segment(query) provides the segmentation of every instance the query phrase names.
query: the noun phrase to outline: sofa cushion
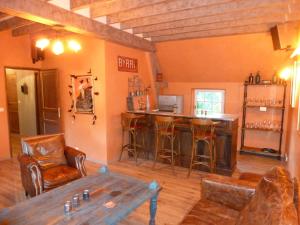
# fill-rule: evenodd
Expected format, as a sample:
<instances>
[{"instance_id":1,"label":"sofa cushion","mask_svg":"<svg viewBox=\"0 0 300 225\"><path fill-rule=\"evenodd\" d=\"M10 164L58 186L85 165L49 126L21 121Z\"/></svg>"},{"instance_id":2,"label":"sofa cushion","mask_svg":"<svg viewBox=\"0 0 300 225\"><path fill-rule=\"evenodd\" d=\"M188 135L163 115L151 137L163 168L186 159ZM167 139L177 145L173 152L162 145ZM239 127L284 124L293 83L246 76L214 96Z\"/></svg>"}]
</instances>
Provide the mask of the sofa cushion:
<instances>
[{"instance_id":1,"label":"sofa cushion","mask_svg":"<svg viewBox=\"0 0 300 225\"><path fill-rule=\"evenodd\" d=\"M43 139L37 142L31 144L30 148L29 153L38 163L40 165L41 169L46 169L60 165L64 165L68 163L67 162L64 153L64 140L63 136L59 135L58 136L54 136L46 139Z\"/></svg>"},{"instance_id":2,"label":"sofa cushion","mask_svg":"<svg viewBox=\"0 0 300 225\"><path fill-rule=\"evenodd\" d=\"M262 179L263 175L255 174L256 173L244 172L246 173L242 173L239 177L240 180L245 180L251 182L257 183Z\"/></svg>"},{"instance_id":3,"label":"sofa cushion","mask_svg":"<svg viewBox=\"0 0 300 225\"><path fill-rule=\"evenodd\" d=\"M221 204L212 201L206 200L200 200L185 217L183 221L180 223L183 225L214 225L218 224L227 225L234 225L236 222L239 213L237 210L231 209Z\"/></svg>"},{"instance_id":4,"label":"sofa cushion","mask_svg":"<svg viewBox=\"0 0 300 225\"><path fill-rule=\"evenodd\" d=\"M239 217L237 221L237 225L268 225L266 224L275 225L294 225L298 224L297 219L297 212L294 203L294 187L293 182L288 172L282 167L276 167L263 176L256 189L255 194L250 201L246 206L241 212Z\"/></svg>"},{"instance_id":5,"label":"sofa cushion","mask_svg":"<svg viewBox=\"0 0 300 225\"><path fill-rule=\"evenodd\" d=\"M46 170L43 170L42 172L44 183L43 185L45 190L48 190L57 187L74 180L80 178L81 176L78 170L72 167L70 167L65 165L61 165L59 166L53 167Z\"/></svg>"}]
</instances>

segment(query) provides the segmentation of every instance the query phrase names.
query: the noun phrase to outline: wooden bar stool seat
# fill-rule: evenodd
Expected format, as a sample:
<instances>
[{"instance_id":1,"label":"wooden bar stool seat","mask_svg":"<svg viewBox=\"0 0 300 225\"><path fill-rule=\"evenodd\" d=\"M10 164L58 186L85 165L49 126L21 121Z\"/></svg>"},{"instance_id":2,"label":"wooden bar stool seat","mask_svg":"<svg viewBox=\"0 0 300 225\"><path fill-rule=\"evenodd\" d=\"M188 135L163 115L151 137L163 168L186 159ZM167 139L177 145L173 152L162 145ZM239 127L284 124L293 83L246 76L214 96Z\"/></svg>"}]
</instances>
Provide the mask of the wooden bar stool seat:
<instances>
[{"instance_id":1,"label":"wooden bar stool seat","mask_svg":"<svg viewBox=\"0 0 300 225\"><path fill-rule=\"evenodd\" d=\"M137 165L137 160L140 152L143 151L145 156L145 127L146 129L145 123L141 122L146 119L144 115L138 115L131 113L123 113L121 114L122 134L122 142L121 151L119 159L119 161L121 161L123 152L127 150L129 155L133 156ZM125 142L125 136L128 132L129 138L129 139L127 144L123 143ZM141 138L141 143L138 143L138 136L142 137Z\"/></svg>"},{"instance_id":2,"label":"wooden bar stool seat","mask_svg":"<svg viewBox=\"0 0 300 225\"><path fill-rule=\"evenodd\" d=\"M210 172L214 172L215 168L215 161L216 157L215 146L215 137L216 139L215 130L215 125L219 123L218 122L214 122L210 120L204 119L193 119L191 120L192 142L192 148L190 165L188 173L188 178L194 165L200 165L205 166L209 168ZM198 142L202 142L207 145L208 152L206 155L204 150L203 149L203 154L198 153Z\"/></svg>"},{"instance_id":3,"label":"wooden bar stool seat","mask_svg":"<svg viewBox=\"0 0 300 225\"><path fill-rule=\"evenodd\" d=\"M180 147L179 130L175 128L176 121L173 117L163 116L156 116L155 118L155 122L156 144L156 149L154 161L153 165L153 169L154 169L157 161L159 159L168 160L171 165L173 172L175 172L174 169L175 160L180 158ZM176 138L178 140L177 149L174 148L174 144ZM166 146L166 143L168 143L170 147Z\"/></svg>"}]
</instances>

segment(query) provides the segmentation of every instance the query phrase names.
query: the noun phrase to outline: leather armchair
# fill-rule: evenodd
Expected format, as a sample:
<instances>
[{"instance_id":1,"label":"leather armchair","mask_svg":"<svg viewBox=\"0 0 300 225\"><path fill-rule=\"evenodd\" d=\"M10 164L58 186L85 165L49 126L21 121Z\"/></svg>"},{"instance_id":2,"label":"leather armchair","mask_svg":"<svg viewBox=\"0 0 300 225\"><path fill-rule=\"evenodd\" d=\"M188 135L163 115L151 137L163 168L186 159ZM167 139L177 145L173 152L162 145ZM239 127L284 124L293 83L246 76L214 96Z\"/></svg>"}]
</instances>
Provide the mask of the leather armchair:
<instances>
[{"instance_id":1,"label":"leather armchair","mask_svg":"<svg viewBox=\"0 0 300 225\"><path fill-rule=\"evenodd\" d=\"M22 150L23 154L19 157L22 184L26 194L32 197L40 194L44 192L65 184L69 182L80 178L87 175L84 163L86 156L84 153L73 148L65 145L64 136L63 134L56 134L54 135L43 135L22 139Z\"/></svg>"},{"instance_id":2,"label":"leather armchair","mask_svg":"<svg viewBox=\"0 0 300 225\"><path fill-rule=\"evenodd\" d=\"M296 179L291 179L289 172L282 167L275 167L263 176L250 173L242 174L239 179L224 177L212 177L203 179L201 185L201 199L191 210L185 217L181 223L183 225L216 225L220 224L225 225L264 225L268 224L277 225L298 225L299 206L298 189L298 183Z\"/></svg>"}]
</instances>

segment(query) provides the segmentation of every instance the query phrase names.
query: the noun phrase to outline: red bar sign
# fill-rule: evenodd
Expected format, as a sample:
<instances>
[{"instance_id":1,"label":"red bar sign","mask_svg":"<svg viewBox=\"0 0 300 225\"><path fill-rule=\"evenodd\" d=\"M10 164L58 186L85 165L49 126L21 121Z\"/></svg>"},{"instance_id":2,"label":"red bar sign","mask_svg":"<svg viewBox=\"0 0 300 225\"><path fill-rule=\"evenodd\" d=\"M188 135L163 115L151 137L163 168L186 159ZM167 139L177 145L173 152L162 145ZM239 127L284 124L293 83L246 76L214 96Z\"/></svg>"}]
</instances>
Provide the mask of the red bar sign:
<instances>
[{"instance_id":1,"label":"red bar sign","mask_svg":"<svg viewBox=\"0 0 300 225\"><path fill-rule=\"evenodd\" d=\"M118 56L118 71L130 72L134 72L137 73L138 71L138 60L136 59L130 58L128 57Z\"/></svg>"}]
</instances>

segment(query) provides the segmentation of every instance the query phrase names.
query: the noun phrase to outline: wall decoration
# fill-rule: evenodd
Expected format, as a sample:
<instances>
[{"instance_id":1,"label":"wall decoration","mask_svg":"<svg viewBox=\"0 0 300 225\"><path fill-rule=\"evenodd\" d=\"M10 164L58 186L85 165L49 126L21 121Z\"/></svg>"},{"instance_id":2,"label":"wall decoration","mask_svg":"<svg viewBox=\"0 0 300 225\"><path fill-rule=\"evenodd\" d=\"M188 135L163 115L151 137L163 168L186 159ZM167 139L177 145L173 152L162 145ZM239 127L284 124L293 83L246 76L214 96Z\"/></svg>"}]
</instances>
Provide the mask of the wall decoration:
<instances>
[{"instance_id":1,"label":"wall decoration","mask_svg":"<svg viewBox=\"0 0 300 225\"><path fill-rule=\"evenodd\" d=\"M137 73L138 71L138 60L136 59L122 56L118 56L117 62L118 66L118 71L126 72L130 72Z\"/></svg>"},{"instance_id":2,"label":"wall decoration","mask_svg":"<svg viewBox=\"0 0 300 225\"><path fill-rule=\"evenodd\" d=\"M94 110L93 93L93 82L92 75L81 75L77 76L72 76L73 95L74 107L74 112L77 113L84 113L93 114Z\"/></svg>"},{"instance_id":3,"label":"wall decoration","mask_svg":"<svg viewBox=\"0 0 300 225\"><path fill-rule=\"evenodd\" d=\"M93 115L92 120L92 124L94 125L96 121L97 117L95 114L94 100L94 96L100 95L99 94L99 92L95 92L94 89L94 81L96 81L99 79L97 77L93 77L91 71L90 71L85 75L70 75L71 79L71 85L68 85L69 90L69 94L72 100L70 107L68 111L68 112L72 113L72 117L74 121L76 117L75 113L76 114L89 114Z\"/></svg>"}]
</instances>

